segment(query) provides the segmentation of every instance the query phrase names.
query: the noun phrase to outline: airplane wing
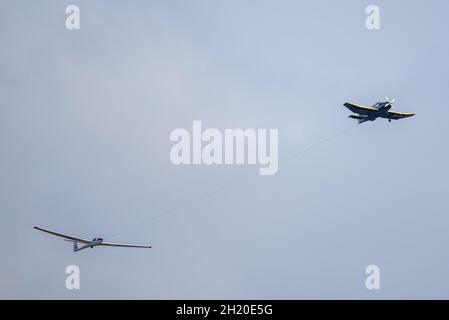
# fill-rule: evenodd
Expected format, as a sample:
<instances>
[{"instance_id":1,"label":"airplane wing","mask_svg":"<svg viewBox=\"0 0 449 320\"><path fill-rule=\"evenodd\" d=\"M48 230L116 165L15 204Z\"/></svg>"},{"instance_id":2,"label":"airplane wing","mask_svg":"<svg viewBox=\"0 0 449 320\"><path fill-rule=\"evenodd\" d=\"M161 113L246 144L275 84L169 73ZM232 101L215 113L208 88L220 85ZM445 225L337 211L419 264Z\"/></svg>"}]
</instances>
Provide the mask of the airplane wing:
<instances>
[{"instance_id":1,"label":"airplane wing","mask_svg":"<svg viewBox=\"0 0 449 320\"><path fill-rule=\"evenodd\" d=\"M391 119L400 119L413 116L416 114L414 113L407 113L399 112L391 110L389 110L388 113Z\"/></svg>"},{"instance_id":2,"label":"airplane wing","mask_svg":"<svg viewBox=\"0 0 449 320\"><path fill-rule=\"evenodd\" d=\"M378 111L378 109L373 107L368 107L346 102L344 105L347 108L351 111L362 115L369 115L371 111Z\"/></svg>"},{"instance_id":3,"label":"airplane wing","mask_svg":"<svg viewBox=\"0 0 449 320\"><path fill-rule=\"evenodd\" d=\"M151 246L143 245L126 244L122 243L117 243L103 242L100 244L99 245L103 246L107 246L124 247L142 248L151 248Z\"/></svg>"},{"instance_id":4,"label":"airplane wing","mask_svg":"<svg viewBox=\"0 0 449 320\"><path fill-rule=\"evenodd\" d=\"M85 243L90 243L91 241L84 239L61 233L56 232L42 228L35 226L34 225L34 229L36 229L53 235L61 237L65 239L73 240L78 242Z\"/></svg>"}]
</instances>

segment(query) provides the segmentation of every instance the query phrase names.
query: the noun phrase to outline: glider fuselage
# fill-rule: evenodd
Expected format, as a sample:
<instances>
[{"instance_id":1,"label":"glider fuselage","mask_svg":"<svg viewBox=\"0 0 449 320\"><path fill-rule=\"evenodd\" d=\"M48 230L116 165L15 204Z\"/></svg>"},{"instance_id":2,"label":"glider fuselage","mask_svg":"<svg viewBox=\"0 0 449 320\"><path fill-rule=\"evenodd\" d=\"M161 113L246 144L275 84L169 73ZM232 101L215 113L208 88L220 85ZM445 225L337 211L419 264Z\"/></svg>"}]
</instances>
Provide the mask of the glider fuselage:
<instances>
[{"instance_id":1,"label":"glider fuselage","mask_svg":"<svg viewBox=\"0 0 449 320\"><path fill-rule=\"evenodd\" d=\"M66 240L74 243L73 251L77 252L86 248L92 248L99 245L103 242L103 238L93 238L92 241L86 244L81 247L78 247L78 242L74 240Z\"/></svg>"}]
</instances>

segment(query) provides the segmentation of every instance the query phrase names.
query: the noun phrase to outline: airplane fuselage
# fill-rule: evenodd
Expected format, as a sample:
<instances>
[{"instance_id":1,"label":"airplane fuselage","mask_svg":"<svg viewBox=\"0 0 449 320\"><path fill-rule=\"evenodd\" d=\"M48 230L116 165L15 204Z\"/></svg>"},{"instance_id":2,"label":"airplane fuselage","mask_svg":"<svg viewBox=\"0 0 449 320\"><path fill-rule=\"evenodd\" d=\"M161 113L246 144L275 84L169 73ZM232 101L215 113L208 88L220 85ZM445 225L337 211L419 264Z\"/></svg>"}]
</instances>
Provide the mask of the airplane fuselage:
<instances>
[{"instance_id":1,"label":"airplane fuselage","mask_svg":"<svg viewBox=\"0 0 449 320\"><path fill-rule=\"evenodd\" d=\"M391 108L391 104L388 102L380 102L376 104L371 107L375 110L368 110L365 121L373 121L378 118L383 118L390 119L388 112Z\"/></svg>"},{"instance_id":2,"label":"airplane fuselage","mask_svg":"<svg viewBox=\"0 0 449 320\"><path fill-rule=\"evenodd\" d=\"M103 239L101 238L95 238L90 242L81 247L78 247L77 242L78 241L73 241L74 243L73 251L75 251L76 252L90 247L91 248L92 248L99 245L103 242Z\"/></svg>"}]
</instances>

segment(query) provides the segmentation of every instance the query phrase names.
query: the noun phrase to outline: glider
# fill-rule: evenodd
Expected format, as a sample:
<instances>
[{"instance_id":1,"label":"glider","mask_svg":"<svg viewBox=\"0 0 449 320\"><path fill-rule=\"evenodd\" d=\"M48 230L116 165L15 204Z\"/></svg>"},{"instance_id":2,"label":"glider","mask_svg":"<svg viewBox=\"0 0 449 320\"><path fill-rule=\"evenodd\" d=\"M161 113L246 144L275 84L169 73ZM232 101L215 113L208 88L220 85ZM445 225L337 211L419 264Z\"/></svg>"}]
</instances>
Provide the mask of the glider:
<instances>
[{"instance_id":1,"label":"glider","mask_svg":"<svg viewBox=\"0 0 449 320\"><path fill-rule=\"evenodd\" d=\"M347 117L354 119L357 119L360 124L367 121L373 121L379 118L384 118L391 122L391 120L397 120L413 116L416 114L414 113L409 113L399 112L391 110L392 104L394 100L390 101L387 97L385 102L377 102L371 107L364 106L347 102L343 105L356 115L351 115Z\"/></svg>"},{"instance_id":2,"label":"glider","mask_svg":"<svg viewBox=\"0 0 449 320\"><path fill-rule=\"evenodd\" d=\"M121 247L144 248L151 248L151 246L143 245L126 244L122 243L117 243L103 242L103 238L97 237L91 240L89 240L69 235L57 232L34 226L34 230L35 229L57 236L64 238L65 241L73 242L73 251L76 252L84 249L89 247L92 248L96 246L106 246ZM85 244L78 248L78 243Z\"/></svg>"}]
</instances>

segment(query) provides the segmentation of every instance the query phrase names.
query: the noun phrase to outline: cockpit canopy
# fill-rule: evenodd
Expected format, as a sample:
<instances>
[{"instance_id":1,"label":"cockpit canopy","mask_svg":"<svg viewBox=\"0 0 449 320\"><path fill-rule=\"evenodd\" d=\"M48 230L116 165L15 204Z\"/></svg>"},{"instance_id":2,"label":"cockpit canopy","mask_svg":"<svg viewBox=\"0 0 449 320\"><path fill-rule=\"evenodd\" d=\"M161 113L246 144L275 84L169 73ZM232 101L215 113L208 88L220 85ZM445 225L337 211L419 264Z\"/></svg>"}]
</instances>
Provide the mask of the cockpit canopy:
<instances>
[{"instance_id":1,"label":"cockpit canopy","mask_svg":"<svg viewBox=\"0 0 449 320\"><path fill-rule=\"evenodd\" d=\"M378 102L374 104L373 107L379 108L383 106L381 105L385 104L382 102Z\"/></svg>"}]
</instances>

